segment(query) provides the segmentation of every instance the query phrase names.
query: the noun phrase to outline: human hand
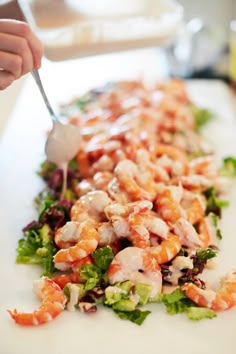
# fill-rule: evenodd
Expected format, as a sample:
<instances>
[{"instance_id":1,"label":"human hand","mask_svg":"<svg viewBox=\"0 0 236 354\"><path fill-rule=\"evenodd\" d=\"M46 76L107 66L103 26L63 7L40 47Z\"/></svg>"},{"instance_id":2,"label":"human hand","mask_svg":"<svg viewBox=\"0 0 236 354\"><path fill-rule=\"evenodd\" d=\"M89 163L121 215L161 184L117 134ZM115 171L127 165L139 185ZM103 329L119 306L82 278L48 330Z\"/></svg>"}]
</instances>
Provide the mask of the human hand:
<instances>
[{"instance_id":1,"label":"human hand","mask_svg":"<svg viewBox=\"0 0 236 354\"><path fill-rule=\"evenodd\" d=\"M43 53L43 48L42 44L35 34L32 31L29 25L25 22L7 19L0 19L0 90L3 90L12 84L12 82L34 69L40 68L41 64L41 60Z\"/></svg>"}]
</instances>

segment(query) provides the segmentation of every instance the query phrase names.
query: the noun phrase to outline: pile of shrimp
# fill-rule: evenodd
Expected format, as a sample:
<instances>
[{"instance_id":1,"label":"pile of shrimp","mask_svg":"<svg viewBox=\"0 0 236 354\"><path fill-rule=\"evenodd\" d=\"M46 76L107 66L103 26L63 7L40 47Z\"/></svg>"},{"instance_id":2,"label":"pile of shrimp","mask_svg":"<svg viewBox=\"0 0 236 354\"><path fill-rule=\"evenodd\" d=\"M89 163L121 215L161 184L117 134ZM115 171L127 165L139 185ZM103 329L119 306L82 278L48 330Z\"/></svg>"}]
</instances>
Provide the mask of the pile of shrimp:
<instances>
[{"instance_id":1,"label":"pile of shrimp","mask_svg":"<svg viewBox=\"0 0 236 354\"><path fill-rule=\"evenodd\" d=\"M76 188L78 199L71 208L70 220L56 231L54 240L59 250L54 256L54 264L60 274L51 279L44 277L37 284L37 292L43 300L41 307L30 315L10 310L10 314L17 324L36 325L47 322L67 308L63 289L66 285L81 282L79 271L81 265L93 262L91 255L96 249L109 245L115 254L107 272L108 280L110 286L130 279L134 283L145 283L151 286L150 299L164 292L165 283L183 290L188 298L198 305L217 310L225 310L236 305L236 272L232 271L224 280L220 290L209 289L193 282L186 282L180 285L179 281L184 274L183 269L194 269L193 258L197 251L210 248L219 249L219 240L213 218L207 211L207 200L205 192L213 187L217 196L225 195L228 189L228 182L219 175L219 167L211 147L198 133L190 99L184 81L173 79L163 83L158 83L153 87L146 87L142 81L116 82L88 92L87 103L83 110L74 100L67 106L67 114L71 122L80 126L83 139L82 147L77 155L77 160L81 179ZM168 266L168 274L163 273L164 266ZM127 240L127 246L123 247L123 240Z\"/></svg>"}]
</instances>

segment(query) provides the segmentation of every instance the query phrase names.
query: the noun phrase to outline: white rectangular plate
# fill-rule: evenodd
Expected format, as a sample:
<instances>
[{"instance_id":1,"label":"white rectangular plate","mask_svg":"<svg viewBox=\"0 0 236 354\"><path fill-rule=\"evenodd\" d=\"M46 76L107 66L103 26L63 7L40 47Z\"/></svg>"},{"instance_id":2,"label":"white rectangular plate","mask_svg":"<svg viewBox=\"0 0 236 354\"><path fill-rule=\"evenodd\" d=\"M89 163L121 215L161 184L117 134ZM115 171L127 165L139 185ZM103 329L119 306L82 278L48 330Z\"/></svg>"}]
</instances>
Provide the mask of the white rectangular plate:
<instances>
[{"instance_id":1,"label":"white rectangular plate","mask_svg":"<svg viewBox=\"0 0 236 354\"><path fill-rule=\"evenodd\" d=\"M39 305L32 292L32 281L39 277L40 271L36 266L15 265L15 249L23 227L34 218L33 199L43 186L35 172L44 158L45 131L51 126L41 98L33 81L29 80L21 94L0 145L0 247L0 277L1 281L0 300L0 354L62 354L66 353L101 354L154 354L158 353L167 354L210 354L236 354L235 336L236 320L236 309L220 313L215 319L196 322L188 320L185 315L168 315L161 304L151 305L152 312L141 327L126 321L120 320L113 312L100 307L97 313L89 315L83 314L78 311L74 313L63 312L58 318L49 324L34 328L26 328L15 325L6 310L15 308L25 311L32 310ZM235 115L232 97L226 86L220 82L196 81L188 83L190 94L197 102L215 110L219 114L219 118L209 125L204 133L216 147L217 154L221 157L234 154L236 157L236 136ZM236 208L236 187L234 182L230 198L230 206L225 210L221 225L223 236L220 246L222 251L218 257L216 270L210 271L210 276L215 280L236 265L236 240L235 236L236 224L235 212ZM48 87L54 87L55 98L63 97L63 88L50 82ZM67 96L75 94L75 90L66 89ZM65 79L69 72L62 71ZM78 83L78 93L82 86ZM99 82L94 79L94 86ZM50 75L48 70L47 74L48 80ZM84 87L89 83L85 81Z\"/></svg>"}]
</instances>

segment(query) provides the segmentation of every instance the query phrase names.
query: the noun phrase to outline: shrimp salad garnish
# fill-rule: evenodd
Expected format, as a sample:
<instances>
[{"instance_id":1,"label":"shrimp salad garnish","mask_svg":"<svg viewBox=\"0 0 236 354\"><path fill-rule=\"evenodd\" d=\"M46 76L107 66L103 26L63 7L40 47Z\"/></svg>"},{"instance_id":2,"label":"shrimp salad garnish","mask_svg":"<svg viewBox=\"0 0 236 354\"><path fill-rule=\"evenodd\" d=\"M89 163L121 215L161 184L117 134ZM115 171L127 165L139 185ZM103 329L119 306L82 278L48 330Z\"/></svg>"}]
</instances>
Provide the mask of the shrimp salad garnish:
<instances>
[{"instance_id":1,"label":"shrimp salad garnish","mask_svg":"<svg viewBox=\"0 0 236 354\"><path fill-rule=\"evenodd\" d=\"M67 177L67 188L62 199L63 171L49 160L42 163L39 173L45 183L45 188L35 199L39 218L31 222L25 227L17 248L17 263L38 264L43 268L42 277L34 283L34 292L43 301L38 309L30 313L8 310L11 317L18 325L35 326L47 323L66 311L79 311L91 314L103 305L113 310L120 318L129 320L140 325L151 312L151 308L165 305L168 313L186 313L189 318L195 320L215 317L217 312L226 310L236 305L236 270L231 268L217 289L204 281L202 276L220 250L222 234L218 222L227 206L233 177L236 169L235 157L226 157L219 163L213 148L200 133L201 125L212 117L212 113L196 106L190 99L184 81L173 79L155 85L151 88L140 81L123 81L111 83L88 92L82 97L73 100L62 107L62 112L69 122L80 127L82 136L82 145L75 158L69 162Z\"/></svg>"}]
</instances>

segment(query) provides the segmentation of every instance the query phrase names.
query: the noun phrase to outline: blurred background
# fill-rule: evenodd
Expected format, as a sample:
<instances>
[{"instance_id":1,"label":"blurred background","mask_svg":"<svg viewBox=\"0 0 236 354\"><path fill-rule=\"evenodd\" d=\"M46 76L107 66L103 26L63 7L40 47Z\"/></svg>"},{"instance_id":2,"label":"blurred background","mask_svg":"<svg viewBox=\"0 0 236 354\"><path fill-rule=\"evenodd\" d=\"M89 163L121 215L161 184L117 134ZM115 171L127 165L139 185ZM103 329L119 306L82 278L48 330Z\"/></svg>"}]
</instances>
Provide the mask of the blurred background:
<instances>
[{"instance_id":1,"label":"blurred background","mask_svg":"<svg viewBox=\"0 0 236 354\"><path fill-rule=\"evenodd\" d=\"M79 85L70 78L76 73L80 82L96 85L102 77L107 78L119 78L121 72L128 74L136 69L136 73L146 69L152 72L156 71L160 77L173 77L205 79L219 79L236 87L236 0L230 0L111 0L0 0L0 18L9 17L27 20L41 39L45 48L45 59L41 75L46 78L48 93L55 96L55 82L58 76L63 77L66 86L75 85L74 90ZM12 100L18 96L24 78L15 82L12 87L0 93L1 107L7 117L13 105L9 105L8 96ZM60 90L59 94L65 95L65 91ZM0 127L3 120L0 116ZM58 96L58 101L62 98Z\"/></svg>"},{"instance_id":2,"label":"blurred background","mask_svg":"<svg viewBox=\"0 0 236 354\"><path fill-rule=\"evenodd\" d=\"M198 77L218 77L228 81L232 69L231 66L230 50L234 35L232 23L236 17L236 0L202 0L198 1L190 0L179 0L178 2L184 7L184 22L186 26L182 33L182 37L177 37L177 45L172 48L172 53L175 48L175 55L178 48L185 44L185 50L188 44L190 53L186 53L186 60L189 67L183 68L180 63L175 73L179 72L183 75ZM192 33L190 43L188 42L189 38L186 33Z\"/></svg>"},{"instance_id":3,"label":"blurred background","mask_svg":"<svg viewBox=\"0 0 236 354\"><path fill-rule=\"evenodd\" d=\"M204 0L194 1L196 0L179 0L178 2L184 6L185 12L185 19L189 20L194 17L197 16L201 17L207 24L212 25L216 25L216 24L224 26L226 30L227 29L230 21L235 18L236 12L236 4L235 0Z\"/></svg>"},{"instance_id":4,"label":"blurred background","mask_svg":"<svg viewBox=\"0 0 236 354\"><path fill-rule=\"evenodd\" d=\"M105 0L98 1L94 0L50 0L19 0L20 5L25 9L27 20L33 20L36 27L42 30L41 34L46 46L46 57L53 60L62 60L71 58L129 49L153 46L161 47L166 61L166 67L170 76L205 78L218 78L228 82L234 71L231 61L232 45L234 35L232 22L236 17L236 0L230 0L181 0L177 1L165 0L115 0L111 1ZM158 19L160 13L167 17L170 13L174 16L180 9L173 7L179 5L183 8L182 17L174 20L172 15L172 25L166 21L165 25L162 23L155 27L153 20ZM129 21L116 23L115 28L115 21L122 16L126 19L129 15ZM89 27L85 22L92 19L96 27ZM101 29L97 23L102 20L106 21L106 25ZM159 30L159 35L151 37L154 32ZM62 49L61 44L67 42L67 46ZM25 7L25 3L29 4L30 11ZM70 30L63 30L67 26L71 26ZM55 28L59 29L57 33L52 32ZM124 45L122 40L130 40ZM59 43L61 41L60 45L56 48L55 42ZM136 22L130 22L133 16ZM31 11L33 17L29 16ZM100 41L102 35L103 42ZM165 28L169 27L169 31Z\"/></svg>"},{"instance_id":5,"label":"blurred background","mask_svg":"<svg viewBox=\"0 0 236 354\"><path fill-rule=\"evenodd\" d=\"M154 47L161 48L166 61L166 67L170 76L205 78L219 78L228 82L235 70L231 58L234 51L233 45L236 29L234 19L236 19L236 0L177 0L99 0L22 0L0 1L0 5L4 3L19 5L26 19L37 31L45 46L45 54L48 59L56 61L80 57L139 48ZM4 17L3 7L0 6L0 17ZM16 9L15 15L20 17Z\"/></svg>"}]
</instances>

